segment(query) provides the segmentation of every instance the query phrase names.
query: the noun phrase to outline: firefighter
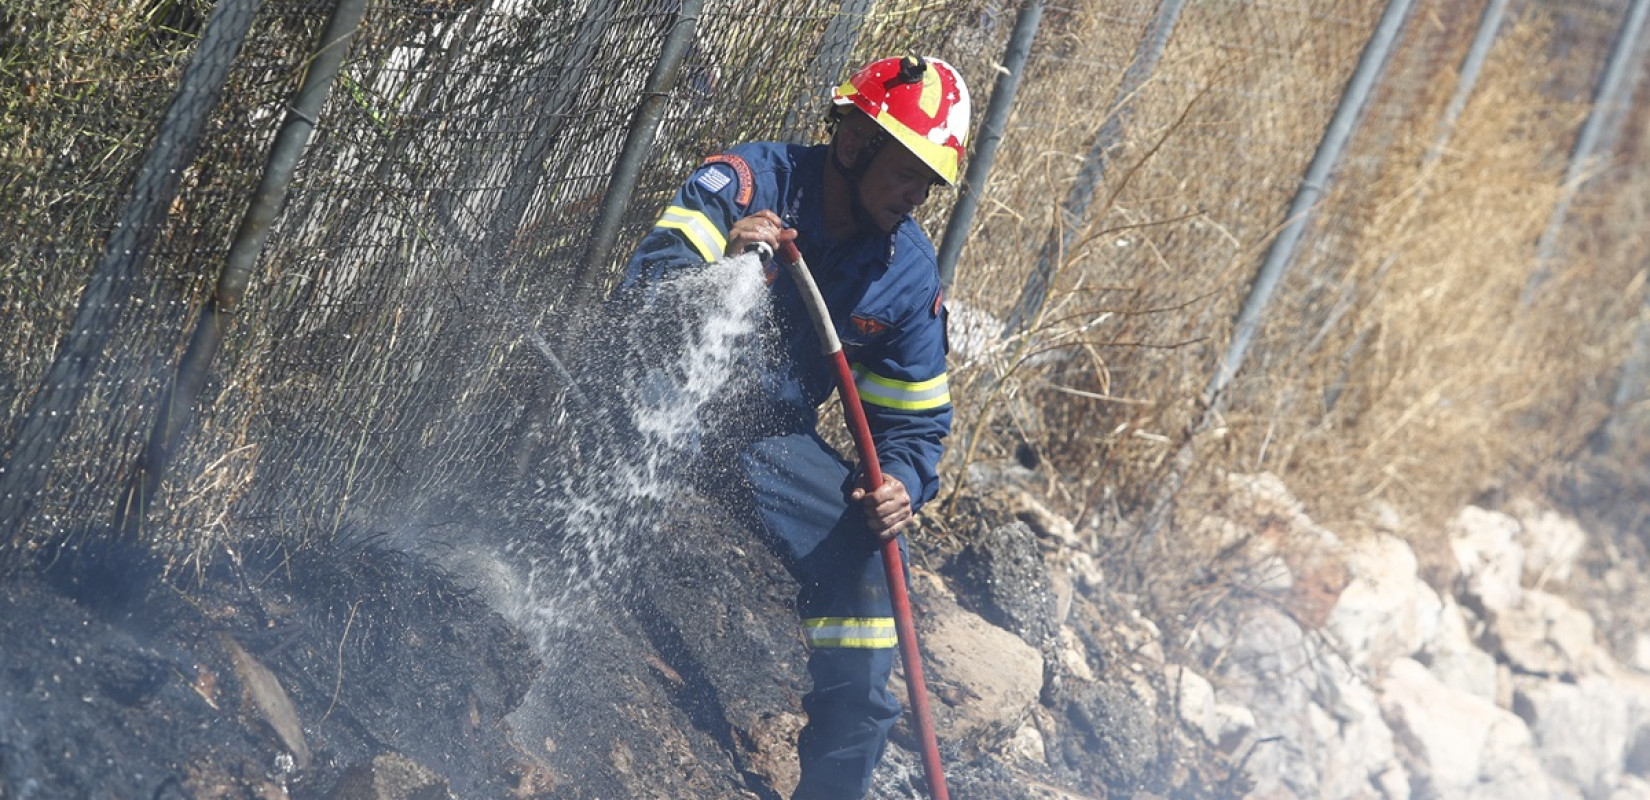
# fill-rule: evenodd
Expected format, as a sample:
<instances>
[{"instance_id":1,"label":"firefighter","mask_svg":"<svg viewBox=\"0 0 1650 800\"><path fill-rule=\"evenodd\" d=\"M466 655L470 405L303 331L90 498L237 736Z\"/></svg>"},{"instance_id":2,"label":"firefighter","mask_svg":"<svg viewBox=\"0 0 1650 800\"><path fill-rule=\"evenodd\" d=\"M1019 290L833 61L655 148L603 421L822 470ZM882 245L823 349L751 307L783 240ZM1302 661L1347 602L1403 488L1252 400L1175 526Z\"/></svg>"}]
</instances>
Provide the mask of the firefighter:
<instances>
[{"instance_id":1,"label":"firefighter","mask_svg":"<svg viewBox=\"0 0 1650 800\"><path fill-rule=\"evenodd\" d=\"M692 173L628 263L625 286L648 286L680 269L721 259L761 243L777 250L781 242L794 240L813 271L852 366L886 479L871 493L857 487L854 467L816 434L817 408L833 391L833 377L793 281L770 278L771 311L781 336L778 380L764 380L763 405L737 448L734 505L746 510L800 584L798 609L808 650L812 687L802 700L808 721L797 742L802 774L794 799L864 797L901 705L887 686L898 642L879 551L881 542L897 537L938 489L937 466L952 417L946 370L945 311L933 244L910 215L936 186L956 184L968 129L970 102L962 77L942 60L910 57L877 60L852 75L832 95L830 142L813 146L747 142L708 160Z\"/></svg>"}]
</instances>

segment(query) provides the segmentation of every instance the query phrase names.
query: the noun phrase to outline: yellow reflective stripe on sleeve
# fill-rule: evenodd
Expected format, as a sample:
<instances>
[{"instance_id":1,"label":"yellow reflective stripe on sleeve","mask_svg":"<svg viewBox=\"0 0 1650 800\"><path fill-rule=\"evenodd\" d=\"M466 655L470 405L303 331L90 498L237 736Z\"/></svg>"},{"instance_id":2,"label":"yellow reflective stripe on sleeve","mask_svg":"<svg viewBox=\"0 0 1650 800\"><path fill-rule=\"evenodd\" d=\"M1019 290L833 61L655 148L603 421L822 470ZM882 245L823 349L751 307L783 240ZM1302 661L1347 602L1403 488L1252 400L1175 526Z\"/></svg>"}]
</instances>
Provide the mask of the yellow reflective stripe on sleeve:
<instances>
[{"instance_id":1,"label":"yellow reflective stripe on sleeve","mask_svg":"<svg viewBox=\"0 0 1650 800\"><path fill-rule=\"evenodd\" d=\"M875 374L863 365L857 363L852 366L857 389L863 402L887 408L915 411L936 409L951 404L947 373L942 373L934 378L917 382L898 381Z\"/></svg>"},{"instance_id":2,"label":"yellow reflective stripe on sleeve","mask_svg":"<svg viewBox=\"0 0 1650 800\"><path fill-rule=\"evenodd\" d=\"M894 618L811 618L803 620L805 639L810 647L822 647L872 649L892 648L898 644Z\"/></svg>"},{"instance_id":3,"label":"yellow reflective stripe on sleeve","mask_svg":"<svg viewBox=\"0 0 1650 800\"><path fill-rule=\"evenodd\" d=\"M677 230L688 240L707 262L713 262L724 256L726 245L726 238L713 222L701 212L678 206L669 206L657 223L656 227Z\"/></svg>"}]
</instances>

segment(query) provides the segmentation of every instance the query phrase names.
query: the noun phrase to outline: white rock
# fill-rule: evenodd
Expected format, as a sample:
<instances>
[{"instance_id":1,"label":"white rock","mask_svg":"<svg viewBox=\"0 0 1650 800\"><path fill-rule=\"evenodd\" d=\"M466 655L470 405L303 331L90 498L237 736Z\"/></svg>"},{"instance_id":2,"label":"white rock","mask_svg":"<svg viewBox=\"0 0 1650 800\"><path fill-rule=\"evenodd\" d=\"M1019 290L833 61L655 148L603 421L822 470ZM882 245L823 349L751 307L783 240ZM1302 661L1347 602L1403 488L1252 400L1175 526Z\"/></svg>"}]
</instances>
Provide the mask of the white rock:
<instances>
[{"instance_id":1,"label":"white rock","mask_svg":"<svg viewBox=\"0 0 1650 800\"><path fill-rule=\"evenodd\" d=\"M1508 515L1470 506L1461 511L1447 526L1451 549L1456 558L1468 595L1478 599L1484 608L1492 611L1517 605L1521 591L1521 579L1525 557L1523 549L1518 543L1520 524Z\"/></svg>"},{"instance_id":2,"label":"white rock","mask_svg":"<svg viewBox=\"0 0 1650 800\"><path fill-rule=\"evenodd\" d=\"M1469 631L1466 614L1453 597L1446 595L1443 599L1436 633L1421 653L1429 669L1440 682L1454 690L1479 696L1494 703L1497 698L1498 676L1497 662L1493 656L1477 647Z\"/></svg>"},{"instance_id":3,"label":"white rock","mask_svg":"<svg viewBox=\"0 0 1650 800\"><path fill-rule=\"evenodd\" d=\"M1003 754L1032 765L1046 765L1047 761L1045 742L1043 735L1034 724L1028 723L1019 728L1004 745Z\"/></svg>"},{"instance_id":4,"label":"white rock","mask_svg":"<svg viewBox=\"0 0 1650 800\"><path fill-rule=\"evenodd\" d=\"M1524 574L1525 585L1541 588L1553 582L1564 583L1570 578L1576 562L1586 545L1587 535L1576 521L1549 509L1532 509L1520 510L1519 517L1521 528L1518 540L1525 553Z\"/></svg>"},{"instance_id":5,"label":"white rock","mask_svg":"<svg viewBox=\"0 0 1650 800\"><path fill-rule=\"evenodd\" d=\"M1244 749L1247 772L1255 782L1254 797L1293 796L1318 800L1347 800L1367 798L1372 779L1389 771L1396 756L1390 731L1386 726L1373 693L1320 638L1303 630L1294 619L1269 605L1224 607L1224 616L1200 629L1200 641L1224 656L1218 661L1217 708L1243 708L1251 712L1253 749ZM1222 723L1233 733L1243 729L1250 720L1235 717Z\"/></svg>"},{"instance_id":6,"label":"white rock","mask_svg":"<svg viewBox=\"0 0 1650 800\"><path fill-rule=\"evenodd\" d=\"M1650 681L1640 676L1613 670L1616 674L1585 674L1572 683L1521 676L1515 679L1516 687L1514 706L1527 723L1538 746L1541 760L1548 773L1590 798L1607 796L1611 789L1621 784L1630 762L1644 758L1643 750L1650 741ZM1642 770L1644 765L1634 763L1633 768Z\"/></svg>"},{"instance_id":7,"label":"white rock","mask_svg":"<svg viewBox=\"0 0 1650 800\"><path fill-rule=\"evenodd\" d=\"M1227 476L1227 483L1232 488L1235 500L1248 500L1252 505L1252 510L1258 513L1273 515L1292 523L1306 516L1304 504L1295 496L1277 475L1267 472L1255 473L1233 473Z\"/></svg>"},{"instance_id":8,"label":"white rock","mask_svg":"<svg viewBox=\"0 0 1650 800\"><path fill-rule=\"evenodd\" d=\"M1217 702L1215 706L1216 726L1219 731L1219 740L1213 743L1221 750L1229 755L1236 753L1241 744L1252 739L1252 735L1257 725L1253 711L1242 705Z\"/></svg>"},{"instance_id":9,"label":"white rock","mask_svg":"<svg viewBox=\"0 0 1650 800\"><path fill-rule=\"evenodd\" d=\"M956 362L952 369L959 369L963 366L1003 357L1007 340L1002 339L1004 323L989 312L956 298L946 298L948 338L951 349L951 358Z\"/></svg>"},{"instance_id":10,"label":"white rock","mask_svg":"<svg viewBox=\"0 0 1650 800\"><path fill-rule=\"evenodd\" d=\"M1248 588L1259 591L1287 594L1294 585L1294 578L1287 561L1280 555L1268 555L1259 559L1251 566L1241 571L1238 579Z\"/></svg>"},{"instance_id":11,"label":"white rock","mask_svg":"<svg viewBox=\"0 0 1650 800\"><path fill-rule=\"evenodd\" d=\"M1411 779L1407 770L1399 763L1394 762L1389 768L1373 778L1372 782L1384 800L1410 800L1411 794Z\"/></svg>"},{"instance_id":12,"label":"white rock","mask_svg":"<svg viewBox=\"0 0 1650 800\"><path fill-rule=\"evenodd\" d=\"M923 594L924 612L917 617L928 686L938 701L931 703L935 722L956 739L989 740L1014 734L1037 703L1042 685L1043 661L1039 653L1017 636L960 607L941 591L928 591ZM894 690L901 699L907 695L903 685ZM895 673L903 683L903 669Z\"/></svg>"},{"instance_id":13,"label":"white rock","mask_svg":"<svg viewBox=\"0 0 1650 800\"><path fill-rule=\"evenodd\" d=\"M1215 744L1220 741L1220 731L1215 709L1215 693L1211 684L1204 678L1191 670L1171 663L1165 670L1165 682L1173 691L1179 717L1186 726L1199 732L1208 743Z\"/></svg>"},{"instance_id":14,"label":"white rock","mask_svg":"<svg viewBox=\"0 0 1650 800\"><path fill-rule=\"evenodd\" d=\"M1418 577L1416 557L1404 541L1388 534L1375 534L1344 546L1345 562L1351 577L1329 616L1328 629L1343 646L1346 657L1355 668L1379 670L1395 659L1410 656L1421 650L1435 635L1443 605L1437 594Z\"/></svg>"},{"instance_id":15,"label":"white rock","mask_svg":"<svg viewBox=\"0 0 1650 800\"><path fill-rule=\"evenodd\" d=\"M1642 633L1635 634L1634 641L1630 662L1630 666L1641 672L1650 672L1650 633Z\"/></svg>"},{"instance_id":16,"label":"white rock","mask_svg":"<svg viewBox=\"0 0 1650 800\"><path fill-rule=\"evenodd\" d=\"M1535 517L1523 520L1523 535L1520 540L1526 551L1526 573L1532 584L1539 587L1551 581L1564 582L1570 578L1576 562L1586 547L1588 536L1576 521L1550 510L1544 510Z\"/></svg>"},{"instance_id":17,"label":"white rock","mask_svg":"<svg viewBox=\"0 0 1650 800\"><path fill-rule=\"evenodd\" d=\"M1119 621L1115 624L1113 632L1117 635L1125 649L1136 657L1138 663L1142 661L1155 665L1160 665L1167 662L1162 643L1162 635L1158 626L1135 609L1130 610L1130 619L1126 622Z\"/></svg>"},{"instance_id":18,"label":"white rock","mask_svg":"<svg viewBox=\"0 0 1650 800\"><path fill-rule=\"evenodd\" d=\"M1398 659L1390 665L1382 685L1381 704L1389 722L1415 760L1410 766L1418 782L1431 788L1429 796L1444 800L1504 800L1508 798L1554 798L1553 786L1542 769L1529 731L1518 717L1475 695L1454 691L1437 680L1424 666L1410 659Z\"/></svg>"},{"instance_id":19,"label":"white rock","mask_svg":"<svg viewBox=\"0 0 1650 800\"><path fill-rule=\"evenodd\" d=\"M1361 517L1376 529L1386 533L1396 534L1402 530L1403 520L1397 509L1390 503L1384 500L1373 499L1363 507Z\"/></svg>"},{"instance_id":20,"label":"white rock","mask_svg":"<svg viewBox=\"0 0 1650 800\"><path fill-rule=\"evenodd\" d=\"M1610 794L1608 800L1650 800L1650 781L1635 775L1628 774L1623 776L1621 781Z\"/></svg>"},{"instance_id":21,"label":"white rock","mask_svg":"<svg viewBox=\"0 0 1650 800\"><path fill-rule=\"evenodd\" d=\"M1070 549L1081 549L1083 545L1082 539L1078 536L1073 522L1051 509L1036 495L1029 491L1020 490L1009 493L1012 513L1032 530L1039 540Z\"/></svg>"},{"instance_id":22,"label":"white rock","mask_svg":"<svg viewBox=\"0 0 1650 800\"><path fill-rule=\"evenodd\" d=\"M1500 654L1518 671L1557 677L1577 675L1595 671L1611 659L1597 641L1594 623L1589 615L1558 596L1535 590L1525 590L1519 603L1492 612L1488 621L1491 638Z\"/></svg>"},{"instance_id":23,"label":"white rock","mask_svg":"<svg viewBox=\"0 0 1650 800\"><path fill-rule=\"evenodd\" d=\"M1315 711L1321 708L1328 726L1324 728L1324 743L1320 752L1320 797L1349 800L1366 797L1368 788L1377 778L1390 772L1397 761L1397 752L1393 733L1386 723L1377 697L1369 683L1361 679L1340 660L1330 660L1322 666L1317 702L1311 709Z\"/></svg>"},{"instance_id":24,"label":"white rock","mask_svg":"<svg viewBox=\"0 0 1650 800\"><path fill-rule=\"evenodd\" d=\"M1088 553L1081 551L1068 551L1066 561L1067 567L1077 586L1086 593L1092 594L1103 590L1105 586L1105 577L1096 559Z\"/></svg>"},{"instance_id":25,"label":"white rock","mask_svg":"<svg viewBox=\"0 0 1650 800\"><path fill-rule=\"evenodd\" d=\"M1086 647L1072 628L1065 626L1060 631L1059 648L1058 653L1061 665L1068 676L1094 683L1097 679L1089 663Z\"/></svg>"}]
</instances>

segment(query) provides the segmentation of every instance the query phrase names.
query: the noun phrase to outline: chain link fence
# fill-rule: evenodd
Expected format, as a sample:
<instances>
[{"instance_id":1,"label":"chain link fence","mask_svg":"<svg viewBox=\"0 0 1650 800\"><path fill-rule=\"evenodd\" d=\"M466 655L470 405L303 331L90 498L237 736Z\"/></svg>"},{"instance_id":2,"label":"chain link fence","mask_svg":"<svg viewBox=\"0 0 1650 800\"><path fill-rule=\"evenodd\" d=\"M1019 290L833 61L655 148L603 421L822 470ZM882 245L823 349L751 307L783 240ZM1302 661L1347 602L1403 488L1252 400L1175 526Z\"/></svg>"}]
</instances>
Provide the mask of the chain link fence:
<instances>
[{"instance_id":1,"label":"chain link fence","mask_svg":"<svg viewBox=\"0 0 1650 800\"><path fill-rule=\"evenodd\" d=\"M1562 328L1546 305L1523 315L1495 294L1480 325L1454 327L1427 276L1457 276L1442 292L1489 291L1527 275L1531 230L1541 230L1627 0L1515 4L1464 115L1434 158L1459 67L1487 3L1416 2L1270 310L1217 422L1200 430L1202 395L1260 259L1279 228L1385 5L1378 2L1111 1L1047 5L999 153L956 268L954 394L960 412L952 466L1034 444L1063 473L1073 506L1126 512L1144 502L1177 448L1195 443L1207 465L1345 475L1352 495L1435 478L1417 418L1471 431L1509 419L1501 393L1523 372L1499 371L1488 384L1440 374L1446 362L1401 357L1431 347L1459 348L1455 363L1480 363L1492 330L1523 319L1535 348L1497 354L1524 367L1591 346L1563 377L1587 385L1619 364L1633 320L1643 243L1559 277L1554 296L1598 308L1583 331ZM689 167L744 138L818 140L827 92L854 64L911 50L944 57L962 69L982 109L1018 7L1006 0L938 0L921 4L479 0L381 0L370 3L257 263L161 490L139 516L153 542L186 561L229 541L305 541L350 527L383 530L456 485L522 486L570 425L554 351L578 345L573 313L600 294ZM7 358L0 360L0 499L9 567L49 544L102 534L121 517L164 398L213 289L334 3L291 0L10 0L0 64L5 109L0 131L0 301ZM1573 441L1595 401L1572 384L1520 407L1568 423L1551 441ZM944 230L951 199L936 197L921 213L932 236ZM1530 454L1510 445L1482 448L1484 465ZM632 174L614 174L627 150L645 154ZM1587 216L1587 229L1611 236L1609 213ZM618 222L609 248L597 228L608 214Z\"/></svg>"}]
</instances>

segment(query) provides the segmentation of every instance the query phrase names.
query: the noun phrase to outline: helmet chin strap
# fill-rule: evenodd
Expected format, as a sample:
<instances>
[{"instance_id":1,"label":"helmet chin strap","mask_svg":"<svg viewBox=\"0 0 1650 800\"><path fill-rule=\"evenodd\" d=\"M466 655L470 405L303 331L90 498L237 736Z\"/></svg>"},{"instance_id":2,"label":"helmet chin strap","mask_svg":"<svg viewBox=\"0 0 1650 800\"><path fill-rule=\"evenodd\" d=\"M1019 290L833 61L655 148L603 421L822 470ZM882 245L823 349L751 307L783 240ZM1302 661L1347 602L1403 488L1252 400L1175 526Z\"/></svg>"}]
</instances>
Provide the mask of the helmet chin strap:
<instances>
[{"instance_id":1,"label":"helmet chin strap","mask_svg":"<svg viewBox=\"0 0 1650 800\"><path fill-rule=\"evenodd\" d=\"M862 179L877 155L888 142L890 137L879 130L864 146L851 166L846 167L841 164L833 144L828 160L833 170L843 177L847 185L850 202L850 210L857 226L862 232L884 233L877 224L874 217L864 203L860 191Z\"/></svg>"}]
</instances>

